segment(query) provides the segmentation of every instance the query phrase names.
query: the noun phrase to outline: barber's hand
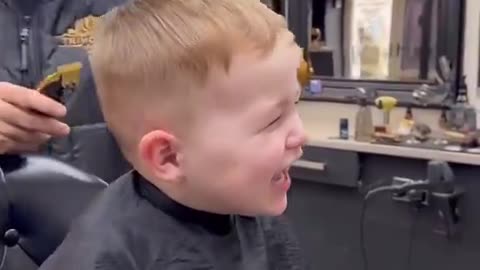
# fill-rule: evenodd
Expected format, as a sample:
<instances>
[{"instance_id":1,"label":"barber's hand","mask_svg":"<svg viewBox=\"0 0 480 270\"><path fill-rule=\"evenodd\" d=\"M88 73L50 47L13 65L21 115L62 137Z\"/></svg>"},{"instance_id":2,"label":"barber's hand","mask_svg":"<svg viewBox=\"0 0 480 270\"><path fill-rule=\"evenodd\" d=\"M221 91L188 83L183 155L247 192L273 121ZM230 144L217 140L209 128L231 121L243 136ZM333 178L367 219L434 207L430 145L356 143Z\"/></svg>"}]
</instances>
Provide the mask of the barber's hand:
<instances>
[{"instance_id":1,"label":"barber's hand","mask_svg":"<svg viewBox=\"0 0 480 270\"><path fill-rule=\"evenodd\" d=\"M43 95L38 92L5 82L0 82L0 154L36 151L39 147L49 139L53 137L67 136L70 130L68 126L58 120L66 115L66 108L61 104L48 97Z\"/></svg>"}]
</instances>

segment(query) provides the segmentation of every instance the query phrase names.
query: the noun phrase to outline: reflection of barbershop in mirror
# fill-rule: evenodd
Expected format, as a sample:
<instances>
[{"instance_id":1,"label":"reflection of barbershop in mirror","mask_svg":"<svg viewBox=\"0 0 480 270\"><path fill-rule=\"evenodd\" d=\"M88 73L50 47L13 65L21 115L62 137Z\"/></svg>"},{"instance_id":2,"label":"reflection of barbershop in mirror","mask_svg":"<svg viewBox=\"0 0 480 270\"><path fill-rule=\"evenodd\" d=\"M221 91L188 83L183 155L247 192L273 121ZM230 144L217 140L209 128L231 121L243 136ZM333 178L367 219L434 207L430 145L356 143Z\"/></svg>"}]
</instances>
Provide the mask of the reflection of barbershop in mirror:
<instances>
[{"instance_id":1,"label":"reflection of barbershop in mirror","mask_svg":"<svg viewBox=\"0 0 480 270\"><path fill-rule=\"evenodd\" d=\"M464 0L292 0L261 0L275 11L286 16L289 29L295 34L298 44L306 50L307 61L313 69L313 82L320 82L321 91L307 91L302 95L303 99L341 102L351 102L351 96L355 94L355 88L364 87L372 91L380 91L382 95L391 95L398 99L401 104L412 104L416 102L412 91L428 85L430 91L440 88L442 99L429 100L429 105L436 106L452 101L462 73L462 56L464 18L463 13Z\"/></svg>"},{"instance_id":2,"label":"reflection of barbershop in mirror","mask_svg":"<svg viewBox=\"0 0 480 270\"><path fill-rule=\"evenodd\" d=\"M370 79L404 81L427 80L433 80L436 57L438 2L429 0L340 0L338 1L312 1L313 9L311 39L309 50L317 75L349 78L356 79Z\"/></svg>"}]
</instances>

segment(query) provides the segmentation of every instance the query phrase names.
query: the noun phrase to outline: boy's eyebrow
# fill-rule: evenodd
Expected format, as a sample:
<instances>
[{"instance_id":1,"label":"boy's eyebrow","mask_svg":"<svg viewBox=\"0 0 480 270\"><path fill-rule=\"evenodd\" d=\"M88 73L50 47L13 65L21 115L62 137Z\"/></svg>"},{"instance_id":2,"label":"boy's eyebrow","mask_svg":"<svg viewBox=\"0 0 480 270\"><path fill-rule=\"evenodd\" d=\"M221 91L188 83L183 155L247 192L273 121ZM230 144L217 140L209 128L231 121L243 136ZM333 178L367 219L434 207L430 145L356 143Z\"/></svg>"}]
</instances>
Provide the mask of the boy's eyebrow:
<instances>
[{"instance_id":1,"label":"boy's eyebrow","mask_svg":"<svg viewBox=\"0 0 480 270\"><path fill-rule=\"evenodd\" d=\"M282 98L275 101L271 107L271 108L276 109L281 109L281 108L286 106L287 105L291 102L291 96L283 96ZM300 85L297 87L295 87L294 92L294 99L296 103L298 101L300 97L301 91Z\"/></svg>"},{"instance_id":2,"label":"boy's eyebrow","mask_svg":"<svg viewBox=\"0 0 480 270\"><path fill-rule=\"evenodd\" d=\"M282 98L276 101L274 105L274 108L278 109L282 109L281 108L286 106L288 104L289 100L287 97L282 97Z\"/></svg>"}]
</instances>

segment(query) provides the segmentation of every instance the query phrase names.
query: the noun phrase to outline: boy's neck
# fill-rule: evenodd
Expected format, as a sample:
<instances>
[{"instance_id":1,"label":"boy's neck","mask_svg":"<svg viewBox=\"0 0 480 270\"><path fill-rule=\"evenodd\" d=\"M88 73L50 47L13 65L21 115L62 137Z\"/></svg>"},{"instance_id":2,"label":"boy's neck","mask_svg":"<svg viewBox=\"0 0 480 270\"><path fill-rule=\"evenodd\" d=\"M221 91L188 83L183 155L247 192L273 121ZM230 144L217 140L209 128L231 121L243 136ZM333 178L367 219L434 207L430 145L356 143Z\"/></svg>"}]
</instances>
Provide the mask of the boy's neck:
<instances>
[{"instance_id":1,"label":"boy's neck","mask_svg":"<svg viewBox=\"0 0 480 270\"><path fill-rule=\"evenodd\" d=\"M141 196L151 203L155 207L170 216L185 223L201 226L202 227L211 233L222 235L228 234L232 230L233 224L233 220L231 216L217 214L196 210L183 205L175 201L169 197L159 189L152 184L136 171L134 171L134 180L137 192Z\"/></svg>"}]
</instances>

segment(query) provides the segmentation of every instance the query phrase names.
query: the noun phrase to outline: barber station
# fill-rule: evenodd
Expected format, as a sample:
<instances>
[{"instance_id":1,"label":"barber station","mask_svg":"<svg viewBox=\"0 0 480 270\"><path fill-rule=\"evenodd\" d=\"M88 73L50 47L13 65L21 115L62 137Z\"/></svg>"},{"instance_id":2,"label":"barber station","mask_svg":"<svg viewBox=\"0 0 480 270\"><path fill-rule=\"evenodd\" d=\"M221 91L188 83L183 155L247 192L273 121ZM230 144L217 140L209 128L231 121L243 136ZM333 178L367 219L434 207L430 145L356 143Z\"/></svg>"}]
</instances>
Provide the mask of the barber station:
<instances>
[{"instance_id":1,"label":"barber station","mask_svg":"<svg viewBox=\"0 0 480 270\"><path fill-rule=\"evenodd\" d=\"M290 197L288 212L310 261L315 269L371 269L419 270L424 269L477 269L480 255L479 176L480 157L477 153L478 145L478 121L479 5L478 1L438 0L429 1L389 0L323 1L290 1L287 11L291 28L298 34L299 41L306 48L313 74L309 84L305 87L299 109L309 138L302 157L291 171L294 182Z\"/></svg>"},{"instance_id":2,"label":"barber station","mask_svg":"<svg viewBox=\"0 0 480 270\"><path fill-rule=\"evenodd\" d=\"M294 34L304 56L298 72L302 93L297 107L308 138L301 157L289 170L293 185L288 192L287 214L310 270L480 270L480 116L480 0L268 0L263 2L287 19L288 27ZM114 180L104 178L104 165L111 172L116 170L117 163L106 163L91 171L84 171L74 162L33 154L0 155L0 270L35 270L55 251L65 238L70 226ZM82 63L75 62L60 66L40 84L39 89L45 94L60 101L78 85ZM96 145L84 137L72 147L76 152L72 154L92 157L101 152L110 151L113 140Z\"/></svg>"}]
</instances>

